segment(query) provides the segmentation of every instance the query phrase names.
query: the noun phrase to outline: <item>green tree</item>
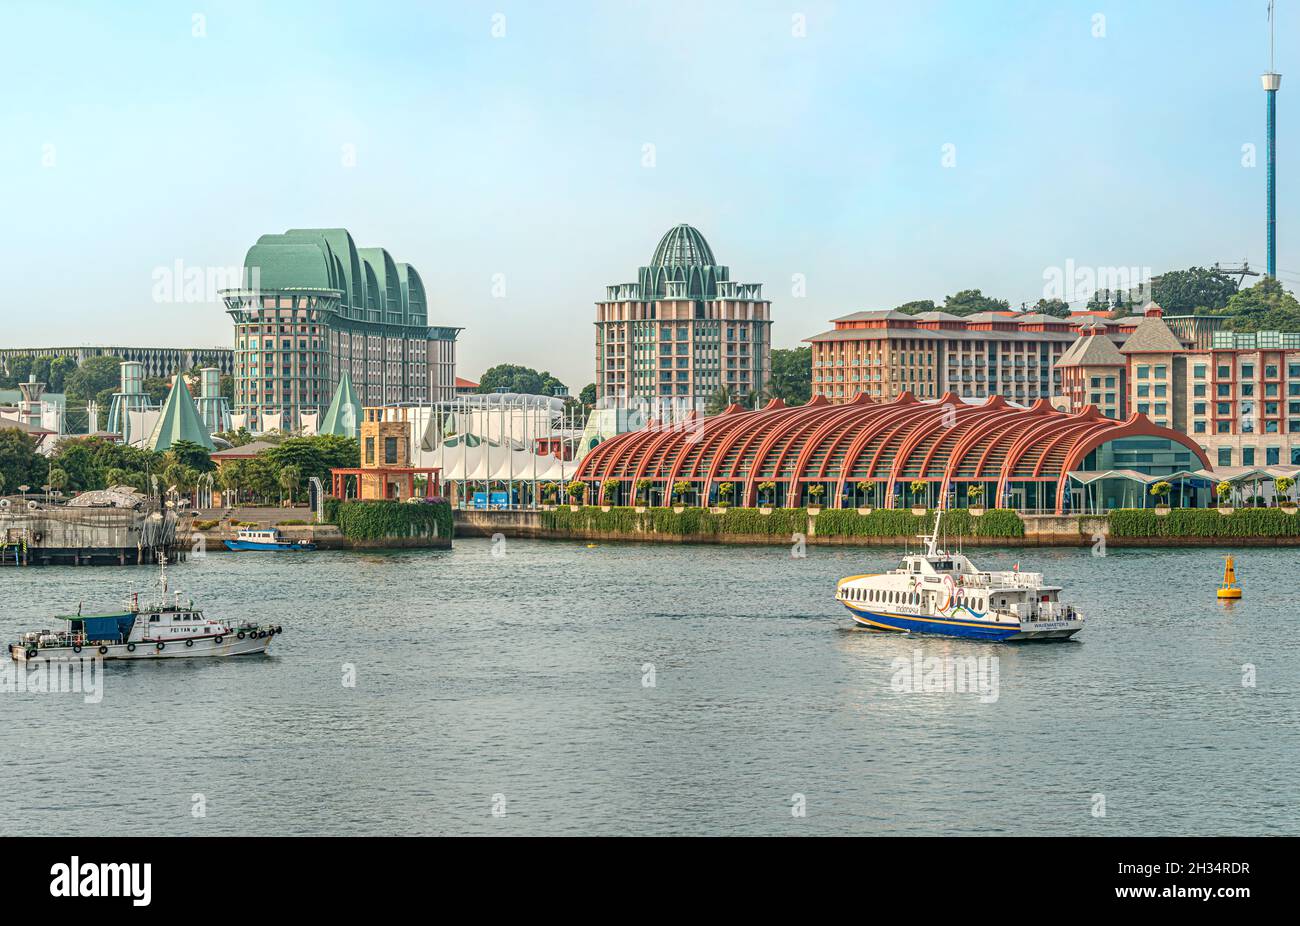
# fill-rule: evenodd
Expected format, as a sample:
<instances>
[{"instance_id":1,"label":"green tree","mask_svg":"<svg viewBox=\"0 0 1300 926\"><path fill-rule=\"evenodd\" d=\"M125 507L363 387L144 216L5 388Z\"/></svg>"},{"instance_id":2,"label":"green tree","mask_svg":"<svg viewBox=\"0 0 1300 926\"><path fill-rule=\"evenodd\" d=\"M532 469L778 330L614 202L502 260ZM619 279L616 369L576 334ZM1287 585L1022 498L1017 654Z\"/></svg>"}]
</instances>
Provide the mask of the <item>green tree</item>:
<instances>
[{"instance_id":1,"label":"green tree","mask_svg":"<svg viewBox=\"0 0 1300 926\"><path fill-rule=\"evenodd\" d=\"M1265 277L1251 287L1240 290L1231 297L1220 314L1230 316L1227 326L1230 330L1241 332L1272 330L1291 332L1300 331L1300 302L1275 278Z\"/></svg>"},{"instance_id":2,"label":"green tree","mask_svg":"<svg viewBox=\"0 0 1300 926\"><path fill-rule=\"evenodd\" d=\"M771 354L772 374L767 386L768 393L789 405L803 405L811 399L812 357L811 346L791 349L772 349Z\"/></svg>"},{"instance_id":3,"label":"green tree","mask_svg":"<svg viewBox=\"0 0 1300 926\"><path fill-rule=\"evenodd\" d=\"M89 358L66 377L65 390L67 397L71 400L83 403L95 399L105 392L110 395L120 387L120 358L112 356L97 356Z\"/></svg>"},{"instance_id":4,"label":"green tree","mask_svg":"<svg viewBox=\"0 0 1300 926\"><path fill-rule=\"evenodd\" d=\"M54 467L48 471L47 483L52 490L61 491L68 487L69 479L68 474L60 468Z\"/></svg>"},{"instance_id":5,"label":"green tree","mask_svg":"<svg viewBox=\"0 0 1300 926\"><path fill-rule=\"evenodd\" d=\"M733 396L725 387L721 387L710 395L706 401L705 411L706 415L717 415L724 411L734 400Z\"/></svg>"},{"instance_id":6,"label":"green tree","mask_svg":"<svg viewBox=\"0 0 1300 926\"><path fill-rule=\"evenodd\" d=\"M579 394L578 399L584 406L594 406L596 402L596 387L594 383L590 383L583 387Z\"/></svg>"},{"instance_id":7,"label":"green tree","mask_svg":"<svg viewBox=\"0 0 1300 926\"><path fill-rule=\"evenodd\" d=\"M568 388L550 373L512 364L500 364L490 368L481 376L478 393L489 393L500 391L523 394L546 395L554 395L566 393Z\"/></svg>"},{"instance_id":8,"label":"green tree","mask_svg":"<svg viewBox=\"0 0 1300 926\"><path fill-rule=\"evenodd\" d=\"M933 300L915 300L903 304L897 307L894 311L906 314L920 314L936 310L936 305Z\"/></svg>"},{"instance_id":9,"label":"green tree","mask_svg":"<svg viewBox=\"0 0 1300 926\"><path fill-rule=\"evenodd\" d=\"M186 440L178 440L173 443L169 449L175 459L183 465L193 468L201 473L214 470L217 466L211 459L209 452L206 448L196 443Z\"/></svg>"},{"instance_id":10,"label":"green tree","mask_svg":"<svg viewBox=\"0 0 1300 926\"><path fill-rule=\"evenodd\" d=\"M296 466L291 464L281 468L278 475L278 482L281 490L288 494L290 505L294 503L294 495L302 479L302 471Z\"/></svg>"},{"instance_id":11,"label":"green tree","mask_svg":"<svg viewBox=\"0 0 1300 926\"><path fill-rule=\"evenodd\" d=\"M985 297L979 289L967 289L946 297L943 311L959 316L963 316L992 311L1006 311L1010 308L1008 300Z\"/></svg>"},{"instance_id":12,"label":"green tree","mask_svg":"<svg viewBox=\"0 0 1300 926\"><path fill-rule=\"evenodd\" d=\"M1197 311L1216 310L1226 307L1238 288L1236 282L1218 270L1199 267L1193 267L1186 270L1168 271L1151 279L1151 297L1167 314L1189 314Z\"/></svg>"},{"instance_id":13,"label":"green tree","mask_svg":"<svg viewBox=\"0 0 1300 926\"><path fill-rule=\"evenodd\" d=\"M239 490L244 485L248 468L246 462L242 460L231 460L221 465L217 472L217 482L223 492L230 493L232 497L230 502L232 506L238 503Z\"/></svg>"}]
</instances>

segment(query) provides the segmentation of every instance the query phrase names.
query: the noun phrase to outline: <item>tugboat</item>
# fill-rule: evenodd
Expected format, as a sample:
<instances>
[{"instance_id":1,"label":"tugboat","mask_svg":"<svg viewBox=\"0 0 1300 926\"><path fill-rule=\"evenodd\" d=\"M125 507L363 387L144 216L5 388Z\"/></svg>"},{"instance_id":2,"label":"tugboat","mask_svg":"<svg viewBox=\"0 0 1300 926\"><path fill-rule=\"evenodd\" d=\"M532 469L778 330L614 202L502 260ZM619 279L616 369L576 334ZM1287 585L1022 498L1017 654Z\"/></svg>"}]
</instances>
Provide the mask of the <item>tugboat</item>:
<instances>
[{"instance_id":1,"label":"tugboat","mask_svg":"<svg viewBox=\"0 0 1300 926\"><path fill-rule=\"evenodd\" d=\"M1045 585L1041 574L1016 570L992 572L978 570L964 554L943 551L938 548L939 528L942 512L938 511L932 533L919 536L925 543L925 553L906 555L898 567L886 573L846 577L837 583L836 598L849 610L856 623L874 629L947 635L998 641L1058 640L1068 638L1083 629L1083 617L1072 607L1059 602L1060 587Z\"/></svg>"},{"instance_id":2,"label":"tugboat","mask_svg":"<svg viewBox=\"0 0 1300 926\"><path fill-rule=\"evenodd\" d=\"M9 645L11 659L21 662L57 661L96 658L107 660L181 658L246 655L266 652L274 636L282 631L282 627L245 621L236 624L208 619L192 602L182 605L179 591L169 599L165 557L161 561L161 595L158 603L141 606L138 594L132 594L123 612L92 615L62 615L57 618L68 623L68 629L31 631L22 634L18 642Z\"/></svg>"},{"instance_id":3,"label":"tugboat","mask_svg":"<svg viewBox=\"0 0 1300 926\"><path fill-rule=\"evenodd\" d=\"M255 530L247 529L240 529L235 540L224 540L227 549L234 551L266 551L279 552L290 551L307 552L317 549L315 544L306 540L292 541L285 539L278 529Z\"/></svg>"}]
</instances>

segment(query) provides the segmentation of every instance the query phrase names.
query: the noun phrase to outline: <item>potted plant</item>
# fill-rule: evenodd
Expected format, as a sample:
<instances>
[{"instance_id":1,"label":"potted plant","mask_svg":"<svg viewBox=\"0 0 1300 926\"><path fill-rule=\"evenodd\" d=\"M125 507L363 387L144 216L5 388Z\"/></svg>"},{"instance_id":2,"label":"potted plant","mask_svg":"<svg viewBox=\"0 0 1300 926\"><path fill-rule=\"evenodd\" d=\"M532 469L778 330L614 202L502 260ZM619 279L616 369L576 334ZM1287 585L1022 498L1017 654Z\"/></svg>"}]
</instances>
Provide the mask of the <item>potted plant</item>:
<instances>
[{"instance_id":1,"label":"potted plant","mask_svg":"<svg viewBox=\"0 0 1300 926\"><path fill-rule=\"evenodd\" d=\"M760 483L758 487L760 499L760 513L768 515L772 513L772 506L775 500L776 482L771 480Z\"/></svg>"},{"instance_id":2,"label":"potted plant","mask_svg":"<svg viewBox=\"0 0 1300 926\"><path fill-rule=\"evenodd\" d=\"M586 490L586 485L577 479L568 484L566 488L570 501L570 509L575 512L579 510Z\"/></svg>"},{"instance_id":3,"label":"potted plant","mask_svg":"<svg viewBox=\"0 0 1300 926\"><path fill-rule=\"evenodd\" d=\"M673 510L677 513L684 511L685 503L685 497L689 494L692 489L691 483L686 481L675 482L672 488L672 494L677 503Z\"/></svg>"},{"instance_id":4,"label":"potted plant","mask_svg":"<svg viewBox=\"0 0 1300 926\"><path fill-rule=\"evenodd\" d=\"M602 482L601 489L601 493L602 503L601 507L602 511L609 512L612 503L612 499L616 496L619 485L619 480L612 478L608 478Z\"/></svg>"},{"instance_id":5,"label":"potted plant","mask_svg":"<svg viewBox=\"0 0 1300 926\"><path fill-rule=\"evenodd\" d=\"M641 514L645 511L648 504L648 496L649 490L652 484L650 479L646 478L640 478L636 483L637 500L636 511Z\"/></svg>"},{"instance_id":6,"label":"potted plant","mask_svg":"<svg viewBox=\"0 0 1300 926\"><path fill-rule=\"evenodd\" d=\"M1162 480L1152 485L1149 490L1151 495L1156 498L1157 502L1155 511L1157 515L1163 516L1169 514L1170 509L1168 503L1168 497L1171 491L1172 487L1170 483Z\"/></svg>"},{"instance_id":7,"label":"potted plant","mask_svg":"<svg viewBox=\"0 0 1300 926\"><path fill-rule=\"evenodd\" d=\"M814 484L808 487L807 492L809 497L808 512L811 515L816 515L820 513L820 501L825 492L825 486L821 484Z\"/></svg>"},{"instance_id":8,"label":"potted plant","mask_svg":"<svg viewBox=\"0 0 1300 926\"><path fill-rule=\"evenodd\" d=\"M876 489L875 483L864 480L858 482L856 486L859 497L860 504L857 510L861 515L869 515L872 510L872 504Z\"/></svg>"},{"instance_id":9,"label":"potted plant","mask_svg":"<svg viewBox=\"0 0 1300 926\"><path fill-rule=\"evenodd\" d=\"M981 504L982 498L984 491L983 486L977 483L968 483L966 490L968 509L971 515L976 516L980 516L984 513L984 509Z\"/></svg>"},{"instance_id":10,"label":"potted plant","mask_svg":"<svg viewBox=\"0 0 1300 926\"><path fill-rule=\"evenodd\" d=\"M1222 514L1231 514L1233 511L1230 501L1233 489L1231 483L1227 481L1222 481L1217 484L1215 491L1219 501L1218 511Z\"/></svg>"},{"instance_id":11,"label":"potted plant","mask_svg":"<svg viewBox=\"0 0 1300 926\"><path fill-rule=\"evenodd\" d=\"M1297 510L1297 506L1295 502L1289 498L1288 494L1295 485L1295 480L1290 477L1278 477L1273 484L1279 500L1279 505L1284 511L1294 514Z\"/></svg>"},{"instance_id":12,"label":"potted plant","mask_svg":"<svg viewBox=\"0 0 1300 926\"><path fill-rule=\"evenodd\" d=\"M731 506L731 500L735 490L735 485L731 482L724 482L719 484L718 489L718 503L715 509L715 513L725 513L726 509Z\"/></svg>"},{"instance_id":13,"label":"potted plant","mask_svg":"<svg viewBox=\"0 0 1300 926\"><path fill-rule=\"evenodd\" d=\"M928 483L924 480L917 479L911 482L910 489L913 498L912 511L913 515L925 515L927 510L924 504Z\"/></svg>"}]
</instances>

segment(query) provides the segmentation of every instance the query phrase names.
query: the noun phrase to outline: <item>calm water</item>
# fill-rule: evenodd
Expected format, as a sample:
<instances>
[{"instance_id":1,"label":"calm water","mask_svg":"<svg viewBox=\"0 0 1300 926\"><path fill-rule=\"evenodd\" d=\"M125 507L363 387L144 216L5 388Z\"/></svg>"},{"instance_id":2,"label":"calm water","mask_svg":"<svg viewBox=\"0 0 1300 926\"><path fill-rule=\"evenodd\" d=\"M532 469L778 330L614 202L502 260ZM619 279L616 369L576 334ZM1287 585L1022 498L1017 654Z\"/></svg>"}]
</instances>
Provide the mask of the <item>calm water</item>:
<instances>
[{"instance_id":1,"label":"calm water","mask_svg":"<svg viewBox=\"0 0 1300 926\"><path fill-rule=\"evenodd\" d=\"M1236 551L1246 599L1227 608L1213 598L1222 550L1127 550L1096 559L1086 550L976 550L981 566L1040 570L1064 583L1092 621L1076 643L1023 646L912 638L857 630L831 597L837 577L894 566L886 550L811 549L803 560L781 548L510 542L496 558L488 540L463 540L453 552L292 556L215 555L174 568L171 579L217 616L256 612L286 625L267 658L106 666L103 703L86 705L79 694L0 693L2 832L37 834L1235 834L1300 833L1300 657L1296 549ZM154 579L152 572L128 568L0 570L5 599L0 632L6 641L84 599L88 611ZM922 656L997 656L1000 696L894 691L894 658ZM1256 666L1257 687L1242 686L1243 664ZM192 795L205 795L206 817L192 816ZM790 813L795 794L805 796L806 817ZM341 683L348 662L356 668L355 688ZM1096 794L1105 795L1105 817L1092 815Z\"/></svg>"}]
</instances>

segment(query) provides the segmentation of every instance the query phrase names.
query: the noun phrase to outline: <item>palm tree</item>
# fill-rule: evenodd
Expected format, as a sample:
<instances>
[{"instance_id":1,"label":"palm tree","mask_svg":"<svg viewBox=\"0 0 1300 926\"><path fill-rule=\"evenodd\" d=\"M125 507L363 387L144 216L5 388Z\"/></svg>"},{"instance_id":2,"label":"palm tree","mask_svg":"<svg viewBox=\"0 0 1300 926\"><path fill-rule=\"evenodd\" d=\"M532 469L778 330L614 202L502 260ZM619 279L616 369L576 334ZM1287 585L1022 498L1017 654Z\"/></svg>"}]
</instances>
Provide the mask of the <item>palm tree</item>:
<instances>
[{"instance_id":1,"label":"palm tree","mask_svg":"<svg viewBox=\"0 0 1300 926\"><path fill-rule=\"evenodd\" d=\"M735 488L734 483L730 482L724 482L719 484L718 488L719 502L720 506L725 507L729 505Z\"/></svg>"},{"instance_id":2,"label":"palm tree","mask_svg":"<svg viewBox=\"0 0 1300 926\"><path fill-rule=\"evenodd\" d=\"M298 466L290 464L281 468L278 475L278 481L282 490L288 492L290 505L291 507L294 499L294 491L299 486L301 479L301 473Z\"/></svg>"},{"instance_id":3,"label":"palm tree","mask_svg":"<svg viewBox=\"0 0 1300 926\"><path fill-rule=\"evenodd\" d=\"M818 504L825 491L825 486L819 483L816 483L808 487L807 492L813 505Z\"/></svg>"},{"instance_id":4,"label":"palm tree","mask_svg":"<svg viewBox=\"0 0 1300 926\"><path fill-rule=\"evenodd\" d=\"M862 480L857 483L856 487L861 501L865 503L864 507L869 506L874 497L875 489L875 483L866 480Z\"/></svg>"},{"instance_id":5,"label":"palm tree","mask_svg":"<svg viewBox=\"0 0 1300 926\"><path fill-rule=\"evenodd\" d=\"M910 484L911 493L913 497L913 503L914 507L921 507L929 484L924 480L917 479Z\"/></svg>"},{"instance_id":6,"label":"palm tree","mask_svg":"<svg viewBox=\"0 0 1300 926\"><path fill-rule=\"evenodd\" d=\"M763 481L758 487L761 499L765 497L769 504L773 503L775 495L776 485L775 481Z\"/></svg>"},{"instance_id":7,"label":"palm tree","mask_svg":"<svg viewBox=\"0 0 1300 926\"><path fill-rule=\"evenodd\" d=\"M636 483L636 489L639 494L639 499L643 504L648 502L648 491L652 484L650 479L646 478L641 478Z\"/></svg>"},{"instance_id":8,"label":"palm tree","mask_svg":"<svg viewBox=\"0 0 1300 926\"><path fill-rule=\"evenodd\" d=\"M615 496L619 487L619 480L612 478L608 478L602 482L602 498L603 504L608 505L613 504L612 498Z\"/></svg>"},{"instance_id":9,"label":"palm tree","mask_svg":"<svg viewBox=\"0 0 1300 926\"><path fill-rule=\"evenodd\" d=\"M725 387L721 387L711 395L710 395L706 403L705 411L707 415L714 415L719 414L725 410L733 401L732 395Z\"/></svg>"},{"instance_id":10,"label":"palm tree","mask_svg":"<svg viewBox=\"0 0 1300 926\"><path fill-rule=\"evenodd\" d=\"M984 491L983 486L977 483L968 483L966 492L969 507L979 507L979 503L982 498Z\"/></svg>"},{"instance_id":11,"label":"palm tree","mask_svg":"<svg viewBox=\"0 0 1300 926\"><path fill-rule=\"evenodd\" d=\"M674 497L679 503L684 504L685 497L692 489L691 483L686 481L680 481L673 484L672 493Z\"/></svg>"}]
</instances>

